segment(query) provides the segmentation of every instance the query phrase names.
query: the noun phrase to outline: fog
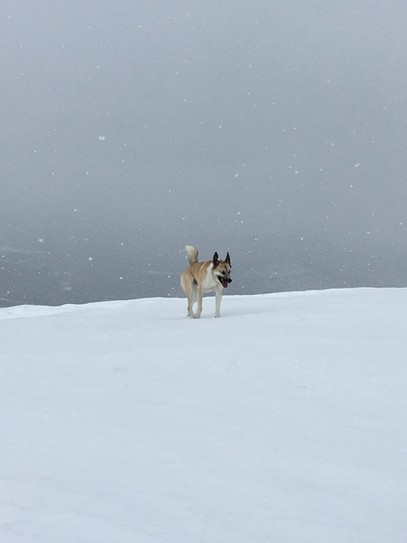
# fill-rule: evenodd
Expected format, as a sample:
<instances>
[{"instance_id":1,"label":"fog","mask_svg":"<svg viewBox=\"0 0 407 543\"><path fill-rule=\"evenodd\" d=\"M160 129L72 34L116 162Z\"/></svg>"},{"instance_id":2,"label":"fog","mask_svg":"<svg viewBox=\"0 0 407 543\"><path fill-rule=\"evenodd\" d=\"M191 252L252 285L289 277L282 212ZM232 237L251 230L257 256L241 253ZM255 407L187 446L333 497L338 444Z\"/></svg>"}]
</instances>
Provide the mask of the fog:
<instances>
[{"instance_id":1,"label":"fog","mask_svg":"<svg viewBox=\"0 0 407 543\"><path fill-rule=\"evenodd\" d=\"M231 294L314 288L361 286L407 286L406 204L407 78L406 3L401 1L253 0L199 1L141 0L2 1L0 31L2 83L0 87L1 134L0 295L2 305L21 303L78 303L106 299L180 295L179 276L185 265L184 244L197 244L203 259L230 250L234 276Z\"/></svg>"}]
</instances>

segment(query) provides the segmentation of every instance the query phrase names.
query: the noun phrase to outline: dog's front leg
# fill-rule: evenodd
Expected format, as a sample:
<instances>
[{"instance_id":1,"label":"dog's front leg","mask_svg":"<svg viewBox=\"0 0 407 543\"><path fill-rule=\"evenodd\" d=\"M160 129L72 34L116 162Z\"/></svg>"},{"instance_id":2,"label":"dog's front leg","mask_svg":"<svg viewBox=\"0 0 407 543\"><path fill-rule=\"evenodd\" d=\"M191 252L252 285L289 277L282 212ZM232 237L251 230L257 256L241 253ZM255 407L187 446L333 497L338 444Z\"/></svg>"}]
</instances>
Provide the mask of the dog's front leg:
<instances>
[{"instance_id":1,"label":"dog's front leg","mask_svg":"<svg viewBox=\"0 0 407 543\"><path fill-rule=\"evenodd\" d=\"M222 298L223 292L223 287L221 286L217 287L216 286L215 293L216 297L215 306L215 318L219 318L220 316L220 311Z\"/></svg>"},{"instance_id":2,"label":"dog's front leg","mask_svg":"<svg viewBox=\"0 0 407 543\"><path fill-rule=\"evenodd\" d=\"M198 288L197 295L197 309L194 315L194 318L200 318L202 312L203 298L203 288L199 286Z\"/></svg>"}]
</instances>

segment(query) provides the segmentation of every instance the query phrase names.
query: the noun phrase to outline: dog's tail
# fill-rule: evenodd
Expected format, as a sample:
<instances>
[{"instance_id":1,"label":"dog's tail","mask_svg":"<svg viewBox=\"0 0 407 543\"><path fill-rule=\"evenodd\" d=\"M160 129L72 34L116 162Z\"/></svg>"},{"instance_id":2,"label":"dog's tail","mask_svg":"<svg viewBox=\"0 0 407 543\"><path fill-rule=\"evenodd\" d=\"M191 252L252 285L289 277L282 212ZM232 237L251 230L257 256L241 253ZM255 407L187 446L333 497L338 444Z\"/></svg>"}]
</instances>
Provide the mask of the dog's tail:
<instances>
[{"instance_id":1,"label":"dog's tail","mask_svg":"<svg viewBox=\"0 0 407 543\"><path fill-rule=\"evenodd\" d=\"M188 261L190 265L194 263L198 262L198 249L193 246L189 245L186 245L185 248L187 255Z\"/></svg>"}]
</instances>

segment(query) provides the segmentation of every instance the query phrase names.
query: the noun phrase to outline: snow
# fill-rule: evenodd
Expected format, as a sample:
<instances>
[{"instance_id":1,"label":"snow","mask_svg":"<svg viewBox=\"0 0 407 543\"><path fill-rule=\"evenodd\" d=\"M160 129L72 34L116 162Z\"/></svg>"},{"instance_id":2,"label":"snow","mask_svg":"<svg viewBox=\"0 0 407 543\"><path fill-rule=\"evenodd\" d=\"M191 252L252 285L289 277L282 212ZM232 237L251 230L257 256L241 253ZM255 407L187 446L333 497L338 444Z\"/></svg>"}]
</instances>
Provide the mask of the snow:
<instances>
[{"instance_id":1,"label":"snow","mask_svg":"<svg viewBox=\"0 0 407 543\"><path fill-rule=\"evenodd\" d=\"M206 297L201 320L186 319L186 300L157 298L59 307L20 306L0 310L0 542L85 543L271 543L345 543L405 543L407 535L407 350L406 323L407 289L353 289L252 296L224 296L221 319L213 319L214 299Z\"/></svg>"}]
</instances>

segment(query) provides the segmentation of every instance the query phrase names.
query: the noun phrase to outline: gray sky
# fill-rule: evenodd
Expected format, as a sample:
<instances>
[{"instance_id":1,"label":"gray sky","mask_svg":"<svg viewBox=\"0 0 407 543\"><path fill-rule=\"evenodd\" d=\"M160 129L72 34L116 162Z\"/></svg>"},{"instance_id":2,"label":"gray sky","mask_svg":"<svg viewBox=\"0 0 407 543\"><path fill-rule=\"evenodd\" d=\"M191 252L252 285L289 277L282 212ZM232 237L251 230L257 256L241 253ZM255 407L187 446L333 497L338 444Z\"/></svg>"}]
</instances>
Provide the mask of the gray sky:
<instances>
[{"instance_id":1,"label":"gray sky","mask_svg":"<svg viewBox=\"0 0 407 543\"><path fill-rule=\"evenodd\" d=\"M272 236L318 238L347 247L382 243L406 251L407 34L405 30L407 7L404 1L331 0L229 0L223 1L79 0L3 0L1 10L1 61L0 112L3 130L0 151L2 211L0 218L1 244L31 249L74 236L85 243L99 229L112 244L156 240L182 248L185 243L204 244L203 253L243 245Z\"/></svg>"}]
</instances>

